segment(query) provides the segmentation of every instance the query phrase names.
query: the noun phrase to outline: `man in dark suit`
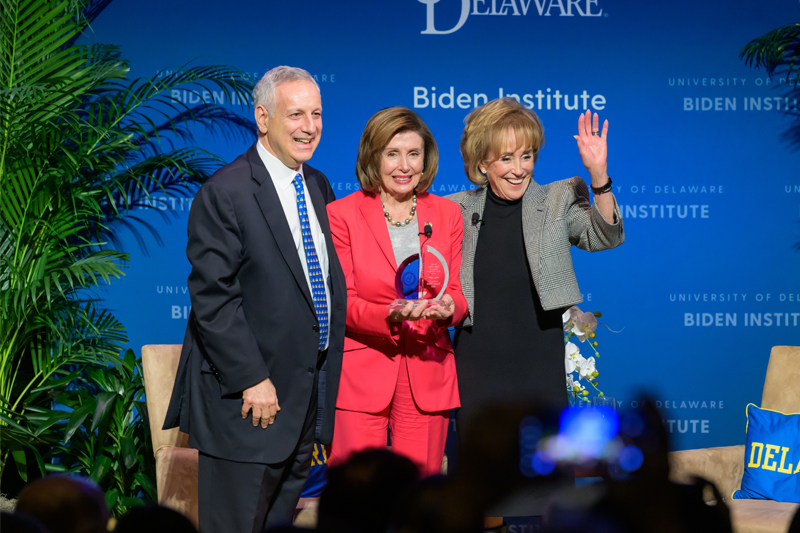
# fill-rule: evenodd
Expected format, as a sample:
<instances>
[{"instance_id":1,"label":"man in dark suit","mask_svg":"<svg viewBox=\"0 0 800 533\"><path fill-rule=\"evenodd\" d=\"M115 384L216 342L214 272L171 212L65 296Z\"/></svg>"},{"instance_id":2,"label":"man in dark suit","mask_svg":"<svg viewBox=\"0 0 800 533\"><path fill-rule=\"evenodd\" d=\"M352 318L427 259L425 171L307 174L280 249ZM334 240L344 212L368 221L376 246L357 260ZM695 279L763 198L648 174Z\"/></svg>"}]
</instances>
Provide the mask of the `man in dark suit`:
<instances>
[{"instance_id":1,"label":"man in dark suit","mask_svg":"<svg viewBox=\"0 0 800 533\"><path fill-rule=\"evenodd\" d=\"M180 362L164 429L179 426L200 453L198 490L200 528L203 533L255 533L291 518L310 467L314 438L328 444L331 439L345 332L346 284L331 238L325 206L336 198L325 175L307 165L319 141L322 127L320 91L314 79L303 69L278 67L266 73L253 91L259 140L244 154L217 171L198 191L189 216L187 255L192 267L188 282L192 306Z\"/></svg>"}]
</instances>

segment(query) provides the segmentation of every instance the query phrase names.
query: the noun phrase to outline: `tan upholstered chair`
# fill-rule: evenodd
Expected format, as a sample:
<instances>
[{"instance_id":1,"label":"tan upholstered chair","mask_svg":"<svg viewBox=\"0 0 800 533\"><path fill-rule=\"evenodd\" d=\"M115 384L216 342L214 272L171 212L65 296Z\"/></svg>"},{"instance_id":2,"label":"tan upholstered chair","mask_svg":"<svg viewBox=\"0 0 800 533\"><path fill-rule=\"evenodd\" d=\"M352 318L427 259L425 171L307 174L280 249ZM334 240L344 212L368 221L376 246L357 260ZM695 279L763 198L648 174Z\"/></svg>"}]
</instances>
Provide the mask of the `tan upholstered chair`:
<instances>
[{"instance_id":1,"label":"tan upholstered chair","mask_svg":"<svg viewBox=\"0 0 800 533\"><path fill-rule=\"evenodd\" d=\"M189 447L187 434L183 433L178 429L161 430L164 421L180 359L181 345L144 345L142 349L142 361L144 376L146 399L156 463L158 502L187 516L197 527L198 523L198 495L197 491L198 469L198 451Z\"/></svg>"},{"instance_id":2,"label":"tan upholstered chair","mask_svg":"<svg viewBox=\"0 0 800 533\"><path fill-rule=\"evenodd\" d=\"M751 533L786 532L793 516L800 505L793 503L784 503L767 500L731 500L731 494L741 487L745 457L745 445L679 451L670 453L671 469L671 478L676 481L686 481L693 475L702 477L711 481L718 487L723 498L730 509L734 533ZM774 346L771 352L760 407L786 413L800 413L800 359L800 347L786 346ZM741 417L741 428L743 437L745 432L745 416Z\"/></svg>"},{"instance_id":3,"label":"tan upholstered chair","mask_svg":"<svg viewBox=\"0 0 800 533\"><path fill-rule=\"evenodd\" d=\"M145 391L156 464L158 503L183 513L198 527L198 451L189 447L187 434L183 433L177 428L169 430L161 430L164 421L177 371L182 345L144 345L142 349L142 361L145 385ZM316 506L318 498L301 498L297 506L299 513L295 521L295 526L307 528L314 528L316 524Z\"/></svg>"}]
</instances>

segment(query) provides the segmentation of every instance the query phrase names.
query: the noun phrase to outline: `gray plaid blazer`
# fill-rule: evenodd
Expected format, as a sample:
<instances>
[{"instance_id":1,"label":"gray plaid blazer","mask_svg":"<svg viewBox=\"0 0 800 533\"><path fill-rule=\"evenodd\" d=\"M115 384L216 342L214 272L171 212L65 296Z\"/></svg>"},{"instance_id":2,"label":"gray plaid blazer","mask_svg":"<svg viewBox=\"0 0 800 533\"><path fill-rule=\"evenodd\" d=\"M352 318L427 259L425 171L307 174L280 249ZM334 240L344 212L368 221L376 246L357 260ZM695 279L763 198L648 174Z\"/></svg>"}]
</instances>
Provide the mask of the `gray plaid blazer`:
<instances>
[{"instance_id":1,"label":"gray plaid blazer","mask_svg":"<svg viewBox=\"0 0 800 533\"><path fill-rule=\"evenodd\" d=\"M533 281L545 311L574 305L582 301L571 257L571 245L591 252L614 248L625 241L621 213L614 197L615 224L609 224L596 207L589 202L589 188L580 176L544 185L531 181L522 199L522 219L526 253ZM482 218L488 186L485 184L475 189L446 196L460 206L464 223L461 270L460 275L463 293L468 303L469 312L460 326L467 327L472 325L475 317L473 267L480 226L472 223L473 214L478 213Z\"/></svg>"}]
</instances>

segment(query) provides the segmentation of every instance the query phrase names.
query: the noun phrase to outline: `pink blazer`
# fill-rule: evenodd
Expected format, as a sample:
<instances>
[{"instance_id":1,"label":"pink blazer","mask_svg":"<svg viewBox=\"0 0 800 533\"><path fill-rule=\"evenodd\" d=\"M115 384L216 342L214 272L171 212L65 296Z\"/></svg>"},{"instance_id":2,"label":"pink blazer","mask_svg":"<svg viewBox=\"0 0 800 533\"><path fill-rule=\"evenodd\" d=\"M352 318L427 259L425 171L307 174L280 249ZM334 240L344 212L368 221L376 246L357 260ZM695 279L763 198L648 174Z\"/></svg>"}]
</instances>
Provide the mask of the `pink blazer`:
<instances>
[{"instance_id":1,"label":"pink blazer","mask_svg":"<svg viewBox=\"0 0 800 533\"><path fill-rule=\"evenodd\" d=\"M397 297L394 283L397 266L379 196L372 196L360 191L328 204L328 213L334 245L346 278L347 290L346 332L342 370L336 408L372 413L382 411L390 404L395 388L401 355L406 355L411 388L418 407L425 412L442 411L460 406L453 350L447 327L460 322L468 311L459 278L463 229L460 207L449 200L426 193L417 195L417 221L420 234L425 224L431 222L433 234L426 244L440 252L448 263L449 279L447 290L456 305L453 316L448 321L388 322L388 304ZM429 252L425 271L430 271L433 255ZM420 236L420 245L426 237Z\"/></svg>"}]
</instances>

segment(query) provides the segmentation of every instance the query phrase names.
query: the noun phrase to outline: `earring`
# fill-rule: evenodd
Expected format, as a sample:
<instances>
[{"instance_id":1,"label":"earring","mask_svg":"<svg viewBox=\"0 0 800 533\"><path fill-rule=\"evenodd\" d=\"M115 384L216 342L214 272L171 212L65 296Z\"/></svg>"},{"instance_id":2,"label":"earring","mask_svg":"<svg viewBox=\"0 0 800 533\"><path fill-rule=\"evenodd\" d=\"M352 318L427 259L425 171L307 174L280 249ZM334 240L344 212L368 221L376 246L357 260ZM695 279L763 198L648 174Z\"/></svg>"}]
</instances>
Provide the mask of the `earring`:
<instances>
[{"instance_id":1,"label":"earring","mask_svg":"<svg viewBox=\"0 0 800 533\"><path fill-rule=\"evenodd\" d=\"M485 170L479 168L479 172L484 176L486 176L487 175Z\"/></svg>"}]
</instances>

